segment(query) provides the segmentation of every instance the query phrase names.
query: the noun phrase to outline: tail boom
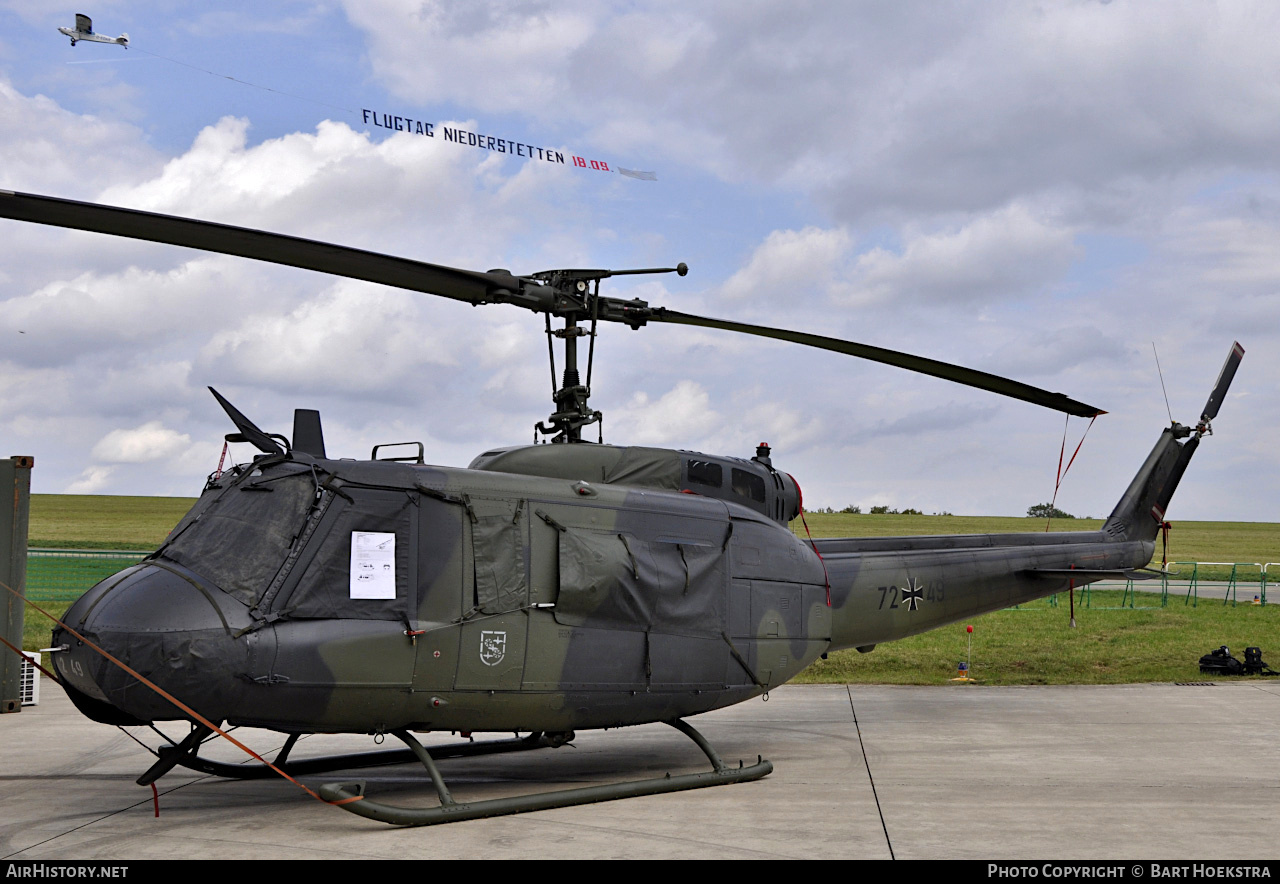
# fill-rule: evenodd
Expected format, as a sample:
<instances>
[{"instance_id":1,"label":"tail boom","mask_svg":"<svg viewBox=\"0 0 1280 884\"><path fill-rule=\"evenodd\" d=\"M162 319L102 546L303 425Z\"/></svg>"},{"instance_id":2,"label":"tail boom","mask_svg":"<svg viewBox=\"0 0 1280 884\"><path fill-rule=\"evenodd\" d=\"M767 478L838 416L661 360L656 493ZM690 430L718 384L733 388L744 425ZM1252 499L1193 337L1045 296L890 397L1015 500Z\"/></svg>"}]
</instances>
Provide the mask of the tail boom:
<instances>
[{"instance_id":1,"label":"tail boom","mask_svg":"<svg viewBox=\"0 0 1280 884\"><path fill-rule=\"evenodd\" d=\"M830 540L816 543L827 566L832 588L831 650L852 647L866 647L924 632L950 623L1033 600L1145 566L1154 554L1154 542L1118 540L1101 531L1079 532Z\"/></svg>"},{"instance_id":2,"label":"tail boom","mask_svg":"<svg viewBox=\"0 0 1280 884\"><path fill-rule=\"evenodd\" d=\"M1005 608L1102 579L1139 579L1154 573L1136 571L1150 563L1167 506L1203 436L1213 433L1210 425L1226 395L1245 350L1235 342L1195 428L1175 423L1166 428L1100 531L1085 532L818 540L813 546L826 565L831 587L831 650L852 647L867 650L880 642L901 638L987 612Z\"/></svg>"}]
</instances>

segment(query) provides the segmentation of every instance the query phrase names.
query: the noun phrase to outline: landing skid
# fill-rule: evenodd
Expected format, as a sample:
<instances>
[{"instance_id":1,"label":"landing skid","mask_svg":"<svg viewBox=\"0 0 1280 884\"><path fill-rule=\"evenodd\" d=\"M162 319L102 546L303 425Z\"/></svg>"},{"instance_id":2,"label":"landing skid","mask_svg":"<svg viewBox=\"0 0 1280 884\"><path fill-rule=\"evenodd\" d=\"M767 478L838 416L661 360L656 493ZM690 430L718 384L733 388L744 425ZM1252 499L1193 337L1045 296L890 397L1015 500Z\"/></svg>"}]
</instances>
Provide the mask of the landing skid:
<instances>
[{"instance_id":1,"label":"landing skid","mask_svg":"<svg viewBox=\"0 0 1280 884\"><path fill-rule=\"evenodd\" d=\"M681 719L665 722L693 740L712 763L713 770L701 773L657 778L623 783L544 792L530 795L463 803L456 802L447 788L431 754L406 730L393 731L426 768L439 797L440 806L423 809L402 808L366 799L364 782L333 783L322 786L319 791L322 798L363 817L400 826L422 826L512 814L751 781L764 777L774 769L771 762L760 759L752 766L733 769L726 766L701 734Z\"/></svg>"},{"instance_id":2,"label":"landing skid","mask_svg":"<svg viewBox=\"0 0 1280 884\"><path fill-rule=\"evenodd\" d=\"M149 785L177 766L224 778L252 780L278 776L280 771L294 777L335 771L410 763L420 758L410 749L378 751L327 756L291 762L287 757L301 735L291 734L273 762L274 768L265 764L232 764L200 758L197 751L212 731L198 723L183 741L174 746L161 747L157 752L158 761L135 781L140 785ZM572 735L535 733L522 738L461 743L434 749L437 758L467 757L544 748L557 747L572 739Z\"/></svg>"}]
</instances>

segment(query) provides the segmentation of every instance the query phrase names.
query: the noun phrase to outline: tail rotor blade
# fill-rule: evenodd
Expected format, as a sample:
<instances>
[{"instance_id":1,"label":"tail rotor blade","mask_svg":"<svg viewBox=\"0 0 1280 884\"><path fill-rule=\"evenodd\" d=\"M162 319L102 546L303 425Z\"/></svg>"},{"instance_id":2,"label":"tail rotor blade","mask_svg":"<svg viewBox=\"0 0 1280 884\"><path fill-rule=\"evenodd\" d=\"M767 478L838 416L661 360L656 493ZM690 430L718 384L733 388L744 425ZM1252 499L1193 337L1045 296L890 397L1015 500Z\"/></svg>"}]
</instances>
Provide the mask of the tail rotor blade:
<instances>
[{"instance_id":1,"label":"tail rotor blade","mask_svg":"<svg viewBox=\"0 0 1280 884\"><path fill-rule=\"evenodd\" d=\"M1222 368L1216 384L1207 401L1201 417L1202 422L1212 421L1217 415L1244 354L1244 349L1238 342L1234 342L1231 350Z\"/></svg>"}]
</instances>

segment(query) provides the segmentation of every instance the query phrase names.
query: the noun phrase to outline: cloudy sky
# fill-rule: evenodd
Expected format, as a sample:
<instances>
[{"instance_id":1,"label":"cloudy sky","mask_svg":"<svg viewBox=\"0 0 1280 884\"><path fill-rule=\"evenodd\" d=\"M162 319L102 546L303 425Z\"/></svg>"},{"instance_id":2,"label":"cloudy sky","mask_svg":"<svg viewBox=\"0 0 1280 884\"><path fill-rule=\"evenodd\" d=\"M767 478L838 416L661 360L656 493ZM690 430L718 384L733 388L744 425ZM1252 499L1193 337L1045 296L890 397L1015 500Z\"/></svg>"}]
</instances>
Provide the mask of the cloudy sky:
<instances>
[{"instance_id":1,"label":"cloudy sky","mask_svg":"<svg viewBox=\"0 0 1280 884\"><path fill-rule=\"evenodd\" d=\"M772 2L393 0L250 3L102 2L76 9L0 0L0 187L214 220L467 268L646 267L688 262L690 275L610 279L602 291L690 312L833 335L1004 374L1103 408L1057 498L1073 514L1105 516L1169 419L1152 349L1157 348L1175 419L1194 422L1234 339L1248 351L1232 392L1170 510L1172 519L1280 520L1278 371L1280 328L1280 6L1264 2ZM289 433L293 407L321 409L330 455L365 457L374 443L422 440L430 462L461 467L486 448L525 442L550 409L551 383L540 317L505 306L477 307L258 262L0 220L0 454L35 455L34 491L194 496L217 463L229 424L205 387L212 384L268 431ZM955 513L1017 515L1052 496L1064 430L1069 455L1089 422L851 358L709 330L655 325L639 332L612 326L599 335L592 404L605 411L605 440L749 456L762 440L803 486L809 507L881 504ZM446 125L657 175L656 182L461 146L439 137ZM69 42L55 28L88 12L101 34L130 33L132 48ZM364 110L434 123L436 138L367 125Z\"/></svg>"}]
</instances>

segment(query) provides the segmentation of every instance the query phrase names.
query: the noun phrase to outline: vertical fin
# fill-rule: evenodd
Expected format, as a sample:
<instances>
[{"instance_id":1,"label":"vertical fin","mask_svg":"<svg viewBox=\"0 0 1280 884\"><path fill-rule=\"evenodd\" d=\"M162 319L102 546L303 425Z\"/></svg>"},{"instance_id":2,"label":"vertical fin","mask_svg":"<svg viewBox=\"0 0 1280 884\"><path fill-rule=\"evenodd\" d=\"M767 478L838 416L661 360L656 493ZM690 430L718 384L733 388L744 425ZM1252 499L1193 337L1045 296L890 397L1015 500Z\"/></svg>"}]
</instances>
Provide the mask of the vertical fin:
<instances>
[{"instance_id":1,"label":"vertical fin","mask_svg":"<svg viewBox=\"0 0 1280 884\"><path fill-rule=\"evenodd\" d=\"M1165 518L1166 508L1203 436L1212 433L1209 423L1217 415L1244 354L1244 348L1236 341L1230 351L1195 429L1174 423L1165 430L1103 527L1104 531L1117 538L1154 541Z\"/></svg>"}]
</instances>

